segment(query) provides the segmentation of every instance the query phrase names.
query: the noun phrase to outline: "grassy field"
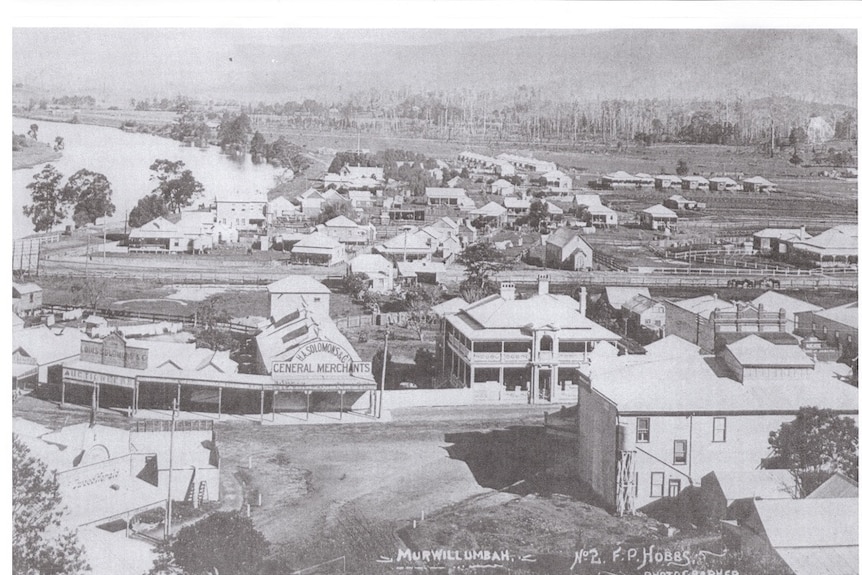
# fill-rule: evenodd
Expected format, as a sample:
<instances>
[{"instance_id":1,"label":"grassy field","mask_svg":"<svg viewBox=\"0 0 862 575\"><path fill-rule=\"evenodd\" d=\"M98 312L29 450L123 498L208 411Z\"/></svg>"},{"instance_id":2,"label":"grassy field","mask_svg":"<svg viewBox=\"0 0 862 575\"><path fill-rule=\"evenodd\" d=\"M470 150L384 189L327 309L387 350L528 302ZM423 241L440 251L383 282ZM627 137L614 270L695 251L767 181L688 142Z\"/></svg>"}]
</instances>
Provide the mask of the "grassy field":
<instances>
[{"instance_id":1,"label":"grassy field","mask_svg":"<svg viewBox=\"0 0 862 575\"><path fill-rule=\"evenodd\" d=\"M13 170L29 168L43 163L55 161L62 157L62 153L54 150L48 143L29 142L27 146L12 152L12 160Z\"/></svg>"}]
</instances>

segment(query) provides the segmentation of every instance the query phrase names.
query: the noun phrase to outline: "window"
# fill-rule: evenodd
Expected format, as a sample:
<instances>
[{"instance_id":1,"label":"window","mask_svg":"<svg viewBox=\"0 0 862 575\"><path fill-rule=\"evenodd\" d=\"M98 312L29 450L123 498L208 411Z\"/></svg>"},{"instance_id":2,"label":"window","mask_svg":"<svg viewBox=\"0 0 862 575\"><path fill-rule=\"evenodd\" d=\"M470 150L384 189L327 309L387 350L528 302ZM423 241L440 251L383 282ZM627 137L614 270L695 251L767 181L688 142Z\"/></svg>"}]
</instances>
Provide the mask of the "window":
<instances>
[{"instance_id":1,"label":"window","mask_svg":"<svg viewBox=\"0 0 862 575\"><path fill-rule=\"evenodd\" d=\"M668 482L668 496L673 497L679 495L681 483L679 479L670 479Z\"/></svg>"},{"instance_id":2,"label":"window","mask_svg":"<svg viewBox=\"0 0 862 575\"><path fill-rule=\"evenodd\" d=\"M636 442L647 443L650 441L650 418L637 418L637 425Z\"/></svg>"},{"instance_id":3,"label":"window","mask_svg":"<svg viewBox=\"0 0 862 575\"><path fill-rule=\"evenodd\" d=\"M713 420L713 442L726 442L726 417L714 417Z\"/></svg>"},{"instance_id":4,"label":"window","mask_svg":"<svg viewBox=\"0 0 862 575\"><path fill-rule=\"evenodd\" d=\"M687 440L674 440L674 446L673 465L685 465L687 462Z\"/></svg>"},{"instance_id":5,"label":"window","mask_svg":"<svg viewBox=\"0 0 862 575\"><path fill-rule=\"evenodd\" d=\"M651 476L650 497L664 497L664 472L652 472Z\"/></svg>"}]
</instances>

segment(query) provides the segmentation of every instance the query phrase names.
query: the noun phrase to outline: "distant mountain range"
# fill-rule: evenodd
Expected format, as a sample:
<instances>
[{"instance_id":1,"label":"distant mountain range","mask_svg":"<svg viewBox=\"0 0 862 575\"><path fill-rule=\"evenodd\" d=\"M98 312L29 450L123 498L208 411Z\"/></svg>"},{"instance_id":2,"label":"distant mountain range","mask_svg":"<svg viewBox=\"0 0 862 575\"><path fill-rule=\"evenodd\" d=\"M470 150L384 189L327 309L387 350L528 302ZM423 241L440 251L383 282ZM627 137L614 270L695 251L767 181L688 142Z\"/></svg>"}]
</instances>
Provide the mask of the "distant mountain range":
<instances>
[{"instance_id":1,"label":"distant mountain range","mask_svg":"<svg viewBox=\"0 0 862 575\"><path fill-rule=\"evenodd\" d=\"M612 30L579 34L515 35L500 39L472 38L468 29L460 39L448 30L444 42L413 45L368 42L343 44L328 38L326 42L296 44L255 41L253 30L237 41L174 44L169 34L157 42L145 37L159 31L126 31L89 44L102 49L82 54L87 44L66 45L66 51L53 55L15 52L13 39L13 77L16 82L40 86L52 92L90 94L102 99L184 95L242 101L281 101L314 98L327 102L342 101L354 91L486 91L498 94L524 87L550 99L623 99L662 98L752 99L773 96L855 107L857 100L857 40L855 31L817 30ZM136 45L135 32L150 43L143 54Z\"/></svg>"}]
</instances>

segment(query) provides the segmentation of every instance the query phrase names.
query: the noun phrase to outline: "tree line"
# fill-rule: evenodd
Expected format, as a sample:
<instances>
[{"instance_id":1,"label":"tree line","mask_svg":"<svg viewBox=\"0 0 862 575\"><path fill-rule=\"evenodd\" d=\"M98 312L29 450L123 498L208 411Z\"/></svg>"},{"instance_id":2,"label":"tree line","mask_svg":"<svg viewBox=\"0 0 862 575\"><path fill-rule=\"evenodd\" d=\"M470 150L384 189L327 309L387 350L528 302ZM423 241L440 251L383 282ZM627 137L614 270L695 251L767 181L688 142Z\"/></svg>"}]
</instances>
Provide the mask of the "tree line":
<instances>
[{"instance_id":1,"label":"tree line","mask_svg":"<svg viewBox=\"0 0 862 575\"><path fill-rule=\"evenodd\" d=\"M63 175L51 164L46 164L41 171L33 176L33 181L26 186L30 191L32 203L24 206L23 213L30 218L36 232L49 231L64 221L71 214L77 228L90 223L95 223L98 218L112 216L116 210L112 200L112 185L104 175L87 169L81 169L71 176L62 185Z\"/></svg>"}]
</instances>

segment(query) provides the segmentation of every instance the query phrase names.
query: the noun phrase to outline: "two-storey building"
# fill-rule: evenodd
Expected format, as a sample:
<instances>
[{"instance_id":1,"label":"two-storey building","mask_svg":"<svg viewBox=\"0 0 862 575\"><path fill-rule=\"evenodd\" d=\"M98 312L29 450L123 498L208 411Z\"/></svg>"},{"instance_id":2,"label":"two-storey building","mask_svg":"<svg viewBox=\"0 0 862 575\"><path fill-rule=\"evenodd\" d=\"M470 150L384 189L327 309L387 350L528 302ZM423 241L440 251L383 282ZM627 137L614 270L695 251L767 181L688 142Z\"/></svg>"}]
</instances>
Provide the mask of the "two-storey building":
<instances>
[{"instance_id":1,"label":"two-storey building","mask_svg":"<svg viewBox=\"0 0 862 575\"><path fill-rule=\"evenodd\" d=\"M567 295L549 294L548 276L540 276L537 295L526 299L517 299L514 284L503 281L499 294L489 296L445 317L441 324L443 358L442 365L448 377L467 387L479 382L497 382L500 393L521 394L526 402L574 402L577 398L576 384L578 368L588 363L598 345L604 342L614 344L620 337L588 319L585 314L586 292L582 288L579 302Z\"/></svg>"}]
</instances>

